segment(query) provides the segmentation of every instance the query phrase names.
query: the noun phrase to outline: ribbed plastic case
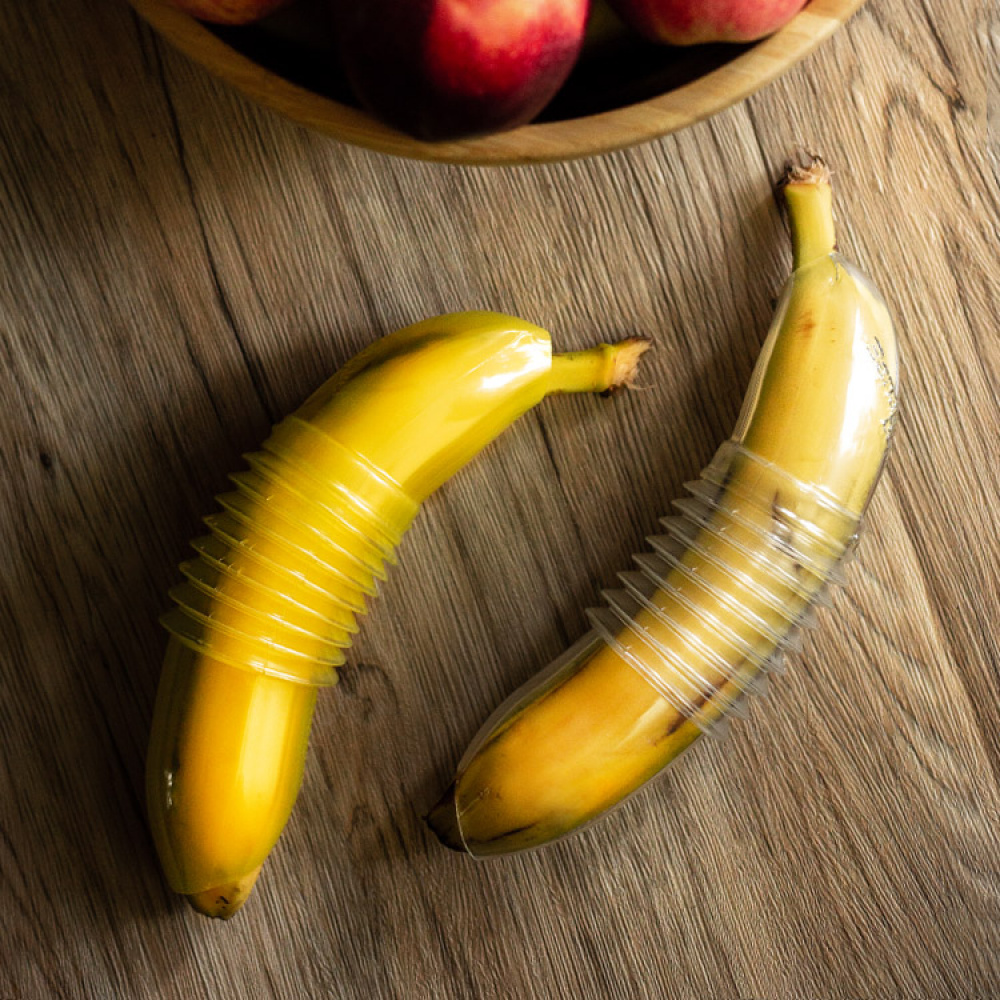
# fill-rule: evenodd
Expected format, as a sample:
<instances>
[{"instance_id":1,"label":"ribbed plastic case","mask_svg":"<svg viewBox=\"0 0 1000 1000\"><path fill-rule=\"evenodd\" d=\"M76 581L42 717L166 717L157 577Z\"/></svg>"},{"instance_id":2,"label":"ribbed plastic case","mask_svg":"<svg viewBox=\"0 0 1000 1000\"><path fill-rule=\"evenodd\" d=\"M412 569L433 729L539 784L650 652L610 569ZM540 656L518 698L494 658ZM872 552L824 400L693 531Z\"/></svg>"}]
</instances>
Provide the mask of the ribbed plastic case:
<instances>
[{"instance_id":1,"label":"ribbed plastic case","mask_svg":"<svg viewBox=\"0 0 1000 1000\"><path fill-rule=\"evenodd\" d=\"M211 533L192 542L197 558L181 565L186 581L170 591L176 607L163 616L163 624L190 651L237 666L313 686L328 686L336 683L336 671L358 628L356 619L385 576L385 565L395 563L395 549L419 508L391 478L308 422L292 415L276 427L260 451L245 456L250 468L231 477L236 489L217 498L222 510L204 519Z\"/></svg>"},{"instance_id":2,"label":"ribbed plastic case","mask_svg":"<svg viewBox=\"0 0 1000 1000\"><path fill-rule=\"evenodd\" d=\"M843 584L843 568L855 549L862 518L811 484L801 482L732 439L723 445L696 481L684 485L690 496L674 503L677 514L661 519L666 533L649 538L652 551L634 556L637 569L619 574L623 588L602 593L606 605L586 611L593 630L503 702L481 728L459 764L459 775L487 741L526 705L585 666L601 650L610 649L674 708L702 732L723 736L732 717L744 714L747 696L766 692L768 674L780 670L785 652L798 648L802 628L812 625L815 605L826 603L829 584ZM730 475L738 461L741 474Z\"/></svg>"}]
</instances>

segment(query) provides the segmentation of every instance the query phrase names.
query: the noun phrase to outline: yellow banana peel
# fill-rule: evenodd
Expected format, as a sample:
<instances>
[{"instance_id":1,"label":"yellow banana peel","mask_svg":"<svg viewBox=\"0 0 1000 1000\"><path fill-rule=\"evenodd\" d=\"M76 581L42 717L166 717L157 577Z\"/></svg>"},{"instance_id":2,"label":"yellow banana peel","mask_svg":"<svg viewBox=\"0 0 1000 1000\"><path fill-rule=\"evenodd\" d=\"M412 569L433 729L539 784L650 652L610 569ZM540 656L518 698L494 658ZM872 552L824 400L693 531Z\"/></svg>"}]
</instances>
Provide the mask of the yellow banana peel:
<instances>
[{"instance_id":1,"label":"yellow banana peel","mask_svg":"<svg viewBox=\"0 0 1000 1000\"><path fill-rule=\"evenodd\" d=\"M281 424L248 460L248 469L232 477L236 489L218 498L222 510L205 519L211 533L193 543L198 557L182 566L186 581L170 592L177 606L162 619L170 634L155 707L147 761L147 802L151 830L169 885L209 916L229 917L244 903L264 861L286 825L300 785L318 687L333 684L362 612L421 502L519 416L553 392L605 391L628 383L647 342L637 339L553 357L549 334L532 324L496 313L476 312L437 317L391 334L362 351Z\"/></svg>"},{"instance_id":2,"label":"yellow banana peel","mask_svg":"<svg viewBox=\"0 0 1000 1000\"><path fill-rule=\"evenodd\" d=\"M755 369L736 428L665 525L667 533L652 539L653 553L636 557L638 571L622 574L623 589L605 593L607 608L589 612L594 630L499 708L483 727L460 764L455 781L429 815L428 822L445 845L480 858L540 846L577 829L607 812L663 769L700 736L736 713L777 662L851 550L886 457L897 409L898 365L896 339L887 306L865 276L836 251L829 174L818 160L805 167L790 167L783 189L791 223L794 266Z\"/></svg>"}]
</instances>

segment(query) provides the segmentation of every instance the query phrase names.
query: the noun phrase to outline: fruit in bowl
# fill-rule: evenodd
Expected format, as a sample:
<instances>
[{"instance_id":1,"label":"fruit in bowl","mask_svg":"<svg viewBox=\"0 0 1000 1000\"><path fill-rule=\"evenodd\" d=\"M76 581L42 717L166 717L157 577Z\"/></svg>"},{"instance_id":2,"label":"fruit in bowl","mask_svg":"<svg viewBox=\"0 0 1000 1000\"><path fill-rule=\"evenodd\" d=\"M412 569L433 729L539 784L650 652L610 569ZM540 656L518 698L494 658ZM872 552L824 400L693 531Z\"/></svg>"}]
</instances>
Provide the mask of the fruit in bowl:
<instances>
[{"instance_id":1,"label":"fruit in bowl","mask_svg":"<svg viewBox=\"0 0 1000 1000\"><path fill-rule=\"evenodd\" d=\"M293 0L272 13L247 21L251 7L272 0L127 0L143 18L179 49L252 99L305 126L348 143L403 157L464 164L521 164L565 160L608 152L670 134L732 106L775 79L833 34L864 4L864 0L812 0L778 31L758 41L682 45L653 42L613 10L609 0L591 0L582 45L565 81L525 127L520 125L533 111L526 98L542 104L553 77L542 51L542 40L560 39L558 62L567 59L566 31L548 30L535 33L534 50L486 58L452 29L443 33L453 39L429 67L425 60L418 66L423 87L434 74L447 76L454 100L456 81L475 94L460 107L466 122L436 94L436 113L429 128L415 92L389 95L403 106L391 121L374 93L358 94L365 85L358 71L349 76L334 30L334 3L346 4L346 0ZM460 12L475 31L483 31L488 0L356 0L352 6L386 11L386 24L364 23L383 38L401 32L400 23L417 24L411 9L451 11L437 15L454 26ZM551 14L582 9L585 0L536 0L534 6ZM382 79L367 82L372 91L399 80L403 68L389 65ZM501 77L500 64L506 62L508 93L484 90L487 79ZM715 0L716 4L744 4L774 11L781 0ZM462 81L454 60L463 56L476 57ZM423 32L415 30L407 40L415 50ZM377 52L378 42L366 38L360 47ZM188 15L192 3L203 4L199 18ZM359 71L377 77L376 68L362 66ZM347 61L360 60L360 54L347 51ZM517 68L521 89L511 84ZM515 23L508 11L506 31ZM493 40L504 33L494 25ZM237 15L229 5L242 4ZM616 0L620 5L641 0Z\"/></svg>"},{"instance_id":2,"label":"fruit in bowl","mask_svg":"<svg viewBox=\"0 0 1000 1000\"><path fill-rule=\"evenodd\" d=\"M361 104L380 119L419 138L437 140L494 132L528 123L544 108L566 80L579 55L587 22L590 0L417 0L401 6L397 0L333 0L331 6L340 62Z\"/></svg>"},{"instance_id":3,"label":"fruit in bowl","mask_svg":"<svg viewBox=\"0 0 1000 1000\"><path fill-rule=\"evenodd\" d=\"M757 40L773 33L786 24L805 4L805 0L608 0L625 22L645 37L653 41L676 45L689 45L716 42L747 42Z\"/></svg>"},{"instance_id":4,"label":"fruit in bowl","mask_svg":"<svg viewBox=\"0 0 1000 1000\"><path fill-rule=\"evenodd\" d=\"M206 22L236 26L262 20L280 8L301 8L299 23L314 23L318 37L333 32L328 57L347 81L355 100L375 118L420 140L433 141L468 138L508 130L535 120L557 95L578 62L585 40L593 47L630 32L651 42L684 45L715 41L749 41L774 32L793 17L806 0L609 0L485 0L324 0L305 5L299 0L169 0L170 4Z\"/></svg>"}]
</instances>

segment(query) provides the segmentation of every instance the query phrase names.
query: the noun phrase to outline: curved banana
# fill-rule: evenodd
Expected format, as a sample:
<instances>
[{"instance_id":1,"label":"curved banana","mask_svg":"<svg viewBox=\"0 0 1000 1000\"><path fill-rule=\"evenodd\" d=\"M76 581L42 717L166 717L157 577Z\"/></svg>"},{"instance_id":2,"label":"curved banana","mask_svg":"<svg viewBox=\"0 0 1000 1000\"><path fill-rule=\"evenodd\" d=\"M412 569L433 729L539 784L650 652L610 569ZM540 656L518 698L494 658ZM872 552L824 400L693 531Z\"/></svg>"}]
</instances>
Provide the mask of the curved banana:
<instances>
[{"instance_id":1,"label":"curved banana","mask_svg":"<svg viewBox=\"0 0 1000 1000\"><path fill-rule=\"evenodd\" d=\"M752 378L736 430L677 507L679 515L663 520L668 534L651 539L656 554L635 557L640 571L621 575L625 589L604 594L608 608L589 612L593 631L508 701L486 723L461 762L455 782L427 818L443 844L479 857L544 845L606 812L669 764L702 733L726 720L774 667L828 582L838 580L838 564L849 554L886 457L897 407L898 362L895 335L887 307L865 277L836 252L828 173L819 162L790 170L783 188L791 220L794 266Z\"/></svg>"},{"instance_id":2,"label":"curved banana","mask_svg":"<svg viewBox=\"0 0 1000 1000\"><path fill-rule=\"evenodd\" d=\"M259 451L247 456L249 469L232 477L237 489L218 498L223 510L205 519L212 533L193 542L198 558L181 566L187 581L170 592L177 606L162 619L171 633L156 703L147 763L147 801L152 834L170 886L208 915L228 917L243 903L289 816L300 785L317 687L334 683L357 622L421 501L518 417L551 392L605 391L628 382L647 343L637 339L553 357L547 332L509 316L480 312L449 315L423 322L385 337L356 356L274 431Z\"/></svg>"}]
</instances>

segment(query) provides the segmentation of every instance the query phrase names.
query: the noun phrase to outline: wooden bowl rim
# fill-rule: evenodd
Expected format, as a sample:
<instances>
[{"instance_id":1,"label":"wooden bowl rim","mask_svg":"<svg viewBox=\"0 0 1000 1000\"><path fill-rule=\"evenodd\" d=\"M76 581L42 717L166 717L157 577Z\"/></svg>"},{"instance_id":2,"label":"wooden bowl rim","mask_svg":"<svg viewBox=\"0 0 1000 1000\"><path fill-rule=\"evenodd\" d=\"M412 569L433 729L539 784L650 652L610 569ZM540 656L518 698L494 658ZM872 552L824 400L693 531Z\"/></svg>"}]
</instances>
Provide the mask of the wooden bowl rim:
<instances>
[{"instance_id":1,"label":"wooden bowl rim","mask_svg":"<svg viewBox=\"0 0 1000 1000\"><path fill-rule=\"evenodd\" d=\"M670 134L731 107L774 80L828 38L865 4L865 0L812 0L788 24L727 63L689 83L645 101L585 117L525 125L513 130L465 140L427 143L387 127L368 114L300 86L264 68L217 37L203 23L171 6L168 0L128 0L135 10L172 45L250 98L297 123L350 144L401 157L464 165L514 165L569 160L606 153Z\"/></svg>"}]
</instances>

